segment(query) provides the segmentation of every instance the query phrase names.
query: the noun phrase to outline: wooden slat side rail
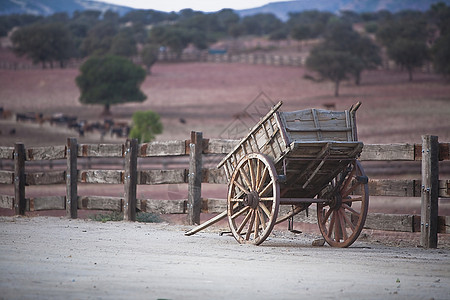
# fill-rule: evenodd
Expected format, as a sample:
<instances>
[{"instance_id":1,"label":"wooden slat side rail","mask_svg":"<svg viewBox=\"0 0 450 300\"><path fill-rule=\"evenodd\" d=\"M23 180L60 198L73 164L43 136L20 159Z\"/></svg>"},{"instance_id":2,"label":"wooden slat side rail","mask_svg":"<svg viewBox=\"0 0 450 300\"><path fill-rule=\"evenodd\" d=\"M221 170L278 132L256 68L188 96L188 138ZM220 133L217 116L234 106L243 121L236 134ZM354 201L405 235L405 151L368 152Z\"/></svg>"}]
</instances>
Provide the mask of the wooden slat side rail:
<instances>
[{"instance_id":1,"label":"wooden slat side rail","mask_svg":"<svg viewBox=\"0 0 450 300\"><path fill-rule=\"evenodd\" d=\"M247 141L247 139L251 137L261 126L261 124L265 123L268 119L272 117L275 112L281 107L282 103L280 100L263 118L260 119L260 120L250 131L245 138L242 139L239 143L239 144L235 146L231 152L219 163L217 167L220 168L233 154L239 147Z\"/></svg>"}]
</instances>

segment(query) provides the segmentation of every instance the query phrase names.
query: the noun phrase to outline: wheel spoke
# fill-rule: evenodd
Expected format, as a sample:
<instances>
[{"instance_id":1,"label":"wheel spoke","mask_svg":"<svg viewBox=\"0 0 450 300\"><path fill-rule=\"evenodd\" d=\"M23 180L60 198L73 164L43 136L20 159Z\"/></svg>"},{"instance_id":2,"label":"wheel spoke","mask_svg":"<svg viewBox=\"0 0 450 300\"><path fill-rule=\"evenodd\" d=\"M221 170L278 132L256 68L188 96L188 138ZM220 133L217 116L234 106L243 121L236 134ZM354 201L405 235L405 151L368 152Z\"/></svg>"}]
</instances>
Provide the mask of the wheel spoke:
<instances>
[{"instance_id":1,"label":"wheel spoke","mask_svg":"<svg viewBox=\"0 0 450 300\"><path fill-rule=\"evenodd\" d=\"M335 216L334 231L335 231L334 234L335 241L339 242L341 239L340 229L340 225L338 211L334 211L333 217L334 216Z\"/></svg>"},{"instance_id":2,"label":"wheel spoke","mask_svg":"<svg viewBox=\"0 0 450 300\"><path fill-rule=\"evenodd\" d=\"M344 203L351 202L349 203L354 202L363 201L363 196L354 196L352 197L346 197L346 199L342 199L342 202Z\"/></svg>"},{"instance_id":3,"label":"wheel spoke","mask_svg":"<svg viewBox=\"0 0 450 300\"><path fill-rule=\"evenodd\" d=\"M267 178L267 177L269 173L268 167L266 165L263 171L263 174L260 180L257 185L255 190L258 192L260 191L261 187L264 183Z\"/></svg>"},{"instance_id":4,"label":"wheel spoke","mask_svg":"<svg viewBox=\"0 0 450 300\"><path fill-rule=\"evenodd\" d=\"M327 234L328 238L332 238L331 237L333 231L335 220L335 214L333 214L332 213L331 218ZM330 210L331 212L331 209Z\"/></svg>"},{"instance_id":5,"label":"wheel spoke","mask_svg":"<svg viewBox=\"0 0 450 300\"><path fill-rule=\"evenodd\" d=\"M237 181L234 181L234 184L243 192L247 194L250 192Z\"/></svg>"},{"instance_id":6,"label":"wheel spoke","mask_svg":"<svg viewBox=\"0 0 450 300\"><path fill-rule=\"evenodd\" d=\"M342 204L343 207L351 212L359 218L360 214L359 212L358 212L354 209L353 208L346 204Z\"/></svg>"},{"instance_id":7,"label":"wheel spoke","mask_svg":"<svg viewBox=\"0 0 450 300\"><path fill-rule=\"evenodd\" d=\"M250 220L250 224L248 225L248 229L246 234L245 239L246 240L248 241L251 235L253 228L254 220L254 216L255 212L256 211L252 210L251 211L249 214L251 215Z\"/></svg>"},{"instance_id":8,"label":"wheel spoke","mask_svg":"<svg viewBox=\"0 0 450 300\"><path fill-rule=\"evenodd\" d=\"M341 194L342 198L346 198L355 190L361 185L359 184L354 184L352 187Z\"/></svg>"},{"instance_id":9,"label":"wheel spoke","mask_svg":"<svg viewBox=\"0 0 450 300\"><path fill-rule=\"evenodd\" d=\"M260 223L262 227L263 230L267 229L266 228L266 222L265 222L263 214L260 207L257 207L259 219L260 219Z\"/></svg>"},{"instance_id":10,"label":"wheel spoke","mask_svg":"<svg viewBox=\"0 0 450 300\"><path fill-rule=\"evenodd\" d=\"M259 206L264 212L269 219L271 214L271 213L268 209L264 203L260 202L259 205Z\"/></svg>"},{"instance_id":11,"label":"wheel spoke","mask_svg":"<svg viewBox=\"0 0 450 300\"><path fill-rule=\"evenodd\" d=\"M259 197L261 197L268 191L269 191L270 188L272 188L273 180L271 180L264 188L260 193L259 191Z\"/></svg>"},{"instance_id":12,"label":"wheel spoke","mask_svg":"<svg viewBox=\"0 0 450 300\"><path fill-rule=\"evenodd\" d=\"M245 183L247 186L248 187L251 189L251 184L249 179L246 173L244 172L246 171L241 171L240 173L245 182Z\"/></svg>"},{"instance_id":13,"label":"wheel spoke","mask_svg":"<svg viewBox=\"0 0 450 300\"><path fill-rule=\"evenodd\" d=\"M233 220L244 213L250 209L250 207L246 206L248 207L245 207L236 213L231 216L231 220L232 218Z\"/></svg>"},{"instance_id":14,"label":"wheel spoke","mask_svg":"<svg viewBox=\"0 0 450 300\"><path fill-rule=\"evenodd\" d=\"M348 224L350 227L352 231L353 232L354 232L356 228L355 227L352 222L348 219L348 217L345 212L344 210L343 215L343 216L345 220L346 224Z\"/></svg>"},{"instance_id":15,"label":"wheel spoke","mask_svg":"<svg viewBox=\"0 0 450 300\"><path fill-rule=\"evenodd\" d=\"M342 183L341 192L341 196L343 193L343 191L345 191L351 182L356 171L356 167L353 165L352 164L352 169L350 173L347 175L347 179L346 177L343 184Z\"/></svg>"},{"instance_id":16,"label":"wheel spoke","mask_svg":"<svg viewBox=\"0 0 450 300\"><path fill-rule=\"evenodd\" d=\"M252 211L250 212L246 215L244 219L240 225L237 229L236 231L239 235L240 234L242 230L245 226L250 218L252 213Z\"/></svg>"},{"instance_id":17,"label":"wheel spoke","mask_svg":"<svg viewBox=\"0 0 450 300\"><path fill-rule=\"evenodd\" d=\"M254 211L254 224L255 222L254 231L255 232L254 235L255 239L258 238L259 234L259 210L257 209L255 210Z\"/></svg>"},{"instance_id":18,"label":"wheel spoke","mask_svg":"<svg viewBox=\"0 0 450 300\"><path fill-rule=\"evenodd\" d=\"M254 170L252 166L252 160L248 160L247 162L249 170L251 183L251 186L250 186L252 190L254 190L256 185L255 181L255 177Z\"/></svg>"},{"instance_id":19,"label":"wheel spoke","mask_svg":"<svg viewBox=\"0 0 450 300\"><path fill-rule=\"evenodd\" d=\"M332 210L331 209L327 209L329 210L325 213L322 223L322 225L325 225L327 221L330 216L330 215L332 212Z\"/></svg>"},{"instance_id":20,"label":"wheel spoke","mask_svg":"<svg viewBox=\"0 0 450 300\"><path fill-rule=\"evenodd\" d=\"M339 218L340 227L342 235L343 235L342 237L344 241L349 238L346 231L345 222L342 209L341 209L337 211Z\"/></svg>"}]
</instances>

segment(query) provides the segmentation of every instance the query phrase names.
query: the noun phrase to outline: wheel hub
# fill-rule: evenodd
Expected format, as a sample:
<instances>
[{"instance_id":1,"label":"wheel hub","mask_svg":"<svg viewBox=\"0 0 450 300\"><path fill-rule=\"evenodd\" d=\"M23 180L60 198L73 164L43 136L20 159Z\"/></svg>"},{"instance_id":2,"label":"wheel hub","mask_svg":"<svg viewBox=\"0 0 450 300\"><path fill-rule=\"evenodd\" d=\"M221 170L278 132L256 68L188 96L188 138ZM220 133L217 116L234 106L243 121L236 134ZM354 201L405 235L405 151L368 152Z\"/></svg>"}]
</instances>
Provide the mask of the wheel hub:
<instances>
[{"instance_id":1,"label":"wheel hub","mask_svg":"<svg viewBox=\"0 0 450 300\"><path fill-rule=\"evenodd\" d=\"M342 195L341 197L340 193L335 193L335 194L332 198L330 204L329 203L330 208L336 210L340 208L342 204Z\"/></svg>"},{"instance_id":2,"label":"wheel hub","mask_svg":"<svg viewBox=\"0 0 450 300\"><path fill-rule=\"evenodd\" d=\"M250 206L251 208L256 209L258 206L260 199L258 193L255 191L251 191L250 193L245 195L243 201L246 206Z\"/></svg>"}]
</instances>

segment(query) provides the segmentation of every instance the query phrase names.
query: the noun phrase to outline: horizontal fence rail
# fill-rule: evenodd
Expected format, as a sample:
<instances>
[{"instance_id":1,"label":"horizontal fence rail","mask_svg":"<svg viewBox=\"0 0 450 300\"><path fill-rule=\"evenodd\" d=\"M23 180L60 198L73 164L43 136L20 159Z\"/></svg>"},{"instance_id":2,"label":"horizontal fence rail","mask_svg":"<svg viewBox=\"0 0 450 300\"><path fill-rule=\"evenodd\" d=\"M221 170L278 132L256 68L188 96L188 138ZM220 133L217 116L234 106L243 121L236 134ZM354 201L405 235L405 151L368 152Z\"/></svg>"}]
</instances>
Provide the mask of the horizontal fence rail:
<instances>
[{"instance_id":1,"label":"horizontal fence rail","mask_svg":"<svg viewBox=\"0 0 450 300\"><path fill-rule=\"evenodd\" d=\"M124 213L124 219L134 221L136 217L136 211L151 212L167 214L187 214L189 224L199 224L200 213L219 213L226 209L226 199L208 199L201 196L201 183L218 184L227 184L226 176L222 169L217 169L213 167L238 144L239 140L204 139L201 133L192 132L190 140L158 141L139 145L133 140L123 144L78 144L76 139L70 138L64 146L34 147L25 148L24 144L17 144L13 147L0 147L1 167L10 161L15 168L12 170L0 169L0 184L14 185L14 195L0 195L0 207L14 210L16 214L23 214L27 211L54 210L66 210L67 217L76 218L78 209L119 211ZM422 201L421 215L409 215L370 213L367 218L365 228L372 229L422 233L422 245L426 247L437 247L437 233L450 233L450 216L437 216L437 206L438 198L450 198L450 179L438 179L437 161L450 160L450 143L437 143L437 137L423 136L423 144L369 144L364 146L360 161L422 161L422 178L413 180L409 179L369 179L370 196L397 197L421 197ZM149 199L137 199L136 192L136 185L160 185L163 184L188 184L188 199L169 200ZM77 191L78 183L113 184L120 184L124 186L124 197L92 196L78 196ZM186 161L178 163L183 168L171 169L137 169L138 158L159 158L170 159L184 156ZM66 184L66 195L45 197L26 197L25 187L28 186ZM83 169L78 161L86 158L115 158L123 161L121 169L108 170L102 169ZM62 170L26 171L26 162L66 160L66 167ZM295 220L305 222L317 222L315 214L310 212L308 216L298 215Z\"/></svg>"}]
</instances>

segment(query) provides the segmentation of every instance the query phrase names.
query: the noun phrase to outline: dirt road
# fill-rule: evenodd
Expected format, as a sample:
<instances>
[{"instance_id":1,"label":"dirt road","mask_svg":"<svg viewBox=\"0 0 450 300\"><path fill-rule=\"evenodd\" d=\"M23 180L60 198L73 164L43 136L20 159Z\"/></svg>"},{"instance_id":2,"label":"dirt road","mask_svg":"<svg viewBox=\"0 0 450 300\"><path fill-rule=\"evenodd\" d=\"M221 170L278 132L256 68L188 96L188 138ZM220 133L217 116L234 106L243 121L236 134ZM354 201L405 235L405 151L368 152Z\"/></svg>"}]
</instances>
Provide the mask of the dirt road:
<instances>
[{"instance_id":1,"label":"dirt road","mask_svg":"<svg viewBox=\"0 0 450 300\"><path fill-rule=\"evenodd\" d=\"M277 232L260 246L240 245L230 236L219 236L216 229L186 237L183 233L188 227L179 225L114 222L103 223L84 220L71 220L53 217L0 217L0 299L309 299L313 298L370 299L447 299L450 294L450 249L425 250L420 248L397 248L357 241L352 248L340 249L326 247L312 247L311 242L317 237L312 235L294 235L288 232Z\"/></svg>"}]
</instances>

